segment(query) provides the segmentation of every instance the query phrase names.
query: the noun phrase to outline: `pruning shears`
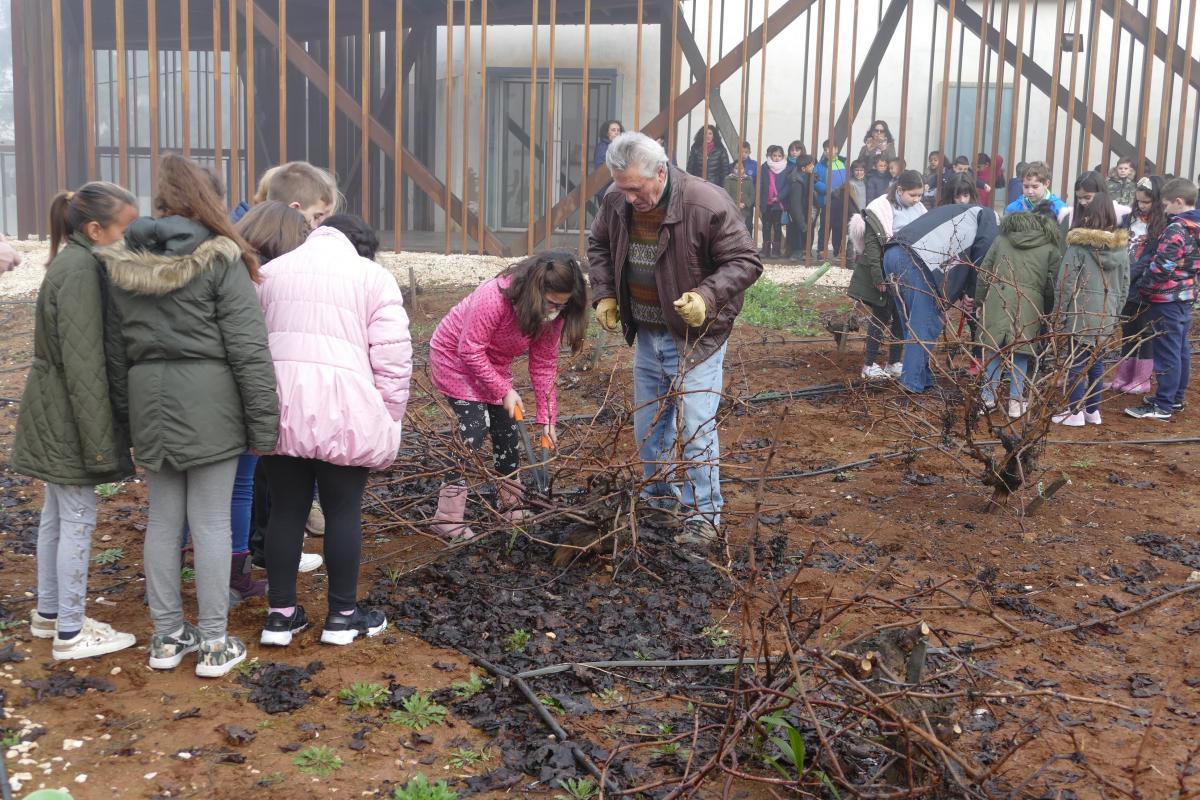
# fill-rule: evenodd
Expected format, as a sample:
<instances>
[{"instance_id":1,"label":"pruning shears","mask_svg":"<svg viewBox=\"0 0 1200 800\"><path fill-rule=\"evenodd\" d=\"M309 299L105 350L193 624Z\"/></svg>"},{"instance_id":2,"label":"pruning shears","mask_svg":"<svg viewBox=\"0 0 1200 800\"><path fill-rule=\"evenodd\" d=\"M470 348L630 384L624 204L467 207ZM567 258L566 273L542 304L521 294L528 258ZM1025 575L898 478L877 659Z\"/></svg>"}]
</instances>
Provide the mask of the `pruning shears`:
<instances>
[{"instance_id":1,"label":"pruning shears","mask_svg":"<svg viewBox=\"0 0 1200 800\"><path fill-rule=\"evenodd\" d=\"M538 492L543 495L549 495L549 480L546 465L552 444L548 436L544 432L540 439L540 458L536 453L528 430L524 423L522 407L518 404L514 409L514 417L524 452L530 466Z\"/></svg>"}]
</instances>

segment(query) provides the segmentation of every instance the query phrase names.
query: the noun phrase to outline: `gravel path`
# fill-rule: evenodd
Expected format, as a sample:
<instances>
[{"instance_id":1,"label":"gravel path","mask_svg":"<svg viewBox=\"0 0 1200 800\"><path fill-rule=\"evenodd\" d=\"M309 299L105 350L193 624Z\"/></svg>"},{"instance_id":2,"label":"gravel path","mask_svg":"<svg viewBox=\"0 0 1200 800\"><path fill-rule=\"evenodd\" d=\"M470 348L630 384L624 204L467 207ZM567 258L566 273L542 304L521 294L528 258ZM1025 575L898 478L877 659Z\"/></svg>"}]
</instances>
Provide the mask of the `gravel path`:
<instances>
[{"instance_id":1,"label":"gravel path","mask_svg":"<svg viewBox=\"0 0 1200 800\"><path fill-rule=\"evenodd\" d=\"M508 264L520 259L507 259L491 256L447 255L419 252L380 252L378 260L392 271L403 288L408 286L411 268L420 287L436 287L474 286L493 276ZM23 263L15 270L0 276L0 297L34 297L42 279L49 252L48 242L9 240L22 253ZM765 276L775 282L785 284L798 284L814 272L816 268L772 261L766 265ZM852 271L834 268L821 278L819 286L846 287Z\"/></svg>"}]
</instances>

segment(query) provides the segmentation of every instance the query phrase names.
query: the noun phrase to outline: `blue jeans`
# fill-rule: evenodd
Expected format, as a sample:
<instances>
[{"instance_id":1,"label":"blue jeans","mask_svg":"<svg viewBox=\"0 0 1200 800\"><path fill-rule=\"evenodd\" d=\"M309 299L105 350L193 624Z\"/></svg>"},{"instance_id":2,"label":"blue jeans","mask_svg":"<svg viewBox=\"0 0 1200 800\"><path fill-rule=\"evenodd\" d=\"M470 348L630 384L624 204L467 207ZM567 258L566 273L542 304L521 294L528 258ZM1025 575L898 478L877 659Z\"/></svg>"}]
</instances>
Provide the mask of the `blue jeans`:
<instances>
[{"instance_id":1,"label":"blue jeans","mask_svg":"<svg viewBox=\"0 0 1200 800\"><path fill-rule=\"evenodd\" d=\"M1083 410L1094 412L1098 410L1102 399L1102 378L1105 364L1092 347L1073 344L1074 352L1066 386L1070 388L1068 409L1072 412Z\"/></svg>"},{"instance_id":2,"label":"blue jeans","mask_svg":"<svg viewBox=\"0 0 1200 800\"><path fill-rule=\"evenodd\" d=\"M1190 349L1188 338L1191 321L1192 301L1179 301L1167 303L1150 303L1146 315L1146 323L1154 335L1153 342L1154 373L1157 387L1153 402L1161 410L1170 412L1173 403L1182 403L1190 380Z\"/></svg>"},{"instance_id":3,"label":"blue jeans","mask_svg":"<svg viewBox=\"0 0 1200 800\"><path fill-rule=\"evenodd\" d=\"M689 513L702 516L718 526L723 505L719 476L719 444L715 418L721 397L725 343L704 361L684 370L675 341L670 333L640 330L637 334L634 368L634 427L647 486L643 491L643 497L675 496ZM686 480L675 474L679 462L686 462ZM682 459L676 455L677 433L682 443Z\"/></svg>"},{"instance_id":4,"label":"blue jeans","mask_svg":"<svg viewBox=\"0 0 1200 800\"><path fill-rule=\"evenodd\" d=\"M1011 358L1011 364L1007 370L1010 381L1010 398L1018 401L1023 399L1026 378L1032 362L1032 357L1027 354L1012 353ZM994 354L987 364L986 373L986 381L981 393L985 402L992 403L996 402L997 394L1002 373L1005 359L1001 354Z\"/></svg>"},{"instance_id":5,"label":"blue jeans","mask_svg":"<svg viewBox=\"0 0 1200 800\"><path fill-rule=\"evenodd\" d=\"M897 310L904 324L905 343L903 347L901 384L911 392L923 392L935 385L928 363L943 329L944 321L939 306L939 295L922 268L917 264L909 251L900 245L885 249L882 266L885 277L895 282L896 289L895 298Z\"/></svg>"},{"instance_id":6,"label":"blue jeans","mask_svg":"<svg viewBox=\"0 0 1200 800\"><path fill-rule=\"evenodd\" d=\"M232 490L231 507L232 553L236 554L248 552L254 493L254 476L259 456L245 452L238 459L237 470Z\"/></svg>"}]
</instances>

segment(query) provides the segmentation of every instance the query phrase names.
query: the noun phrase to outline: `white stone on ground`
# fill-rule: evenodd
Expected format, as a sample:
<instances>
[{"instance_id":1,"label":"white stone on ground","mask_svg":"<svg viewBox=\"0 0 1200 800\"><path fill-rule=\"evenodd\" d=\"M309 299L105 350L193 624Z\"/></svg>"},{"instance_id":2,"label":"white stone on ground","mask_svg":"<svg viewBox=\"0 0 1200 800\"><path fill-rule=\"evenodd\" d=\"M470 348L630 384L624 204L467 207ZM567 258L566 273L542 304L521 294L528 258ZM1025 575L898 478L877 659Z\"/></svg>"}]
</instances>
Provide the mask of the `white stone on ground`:
<instances>
[{"instance_id":1,"label":"white stone on ground","mask_svg":"<svg viewBox=\"0 0 1200 800\"><path fill-rule=\"evenodd\" d=\"M448 255L420 252L386 252L379 253L378 260L394 274L400 286L407 288L409 280L409 267L413 269L419 287L424 289L435 288L472 287L492 277L506 266L521 259L471 255ZM49 255L49 242L8 240L22 255L22 264L13 271L0 275L0 297L23 298L35 296L44 276L45 265ZM764 276L779 284L798 284L808 278L817 268L779 262L770 262L765 265ZM852 271L834 267L819 280L818 285L829 287L847 287Z\"/></svg>"}]
</instances>

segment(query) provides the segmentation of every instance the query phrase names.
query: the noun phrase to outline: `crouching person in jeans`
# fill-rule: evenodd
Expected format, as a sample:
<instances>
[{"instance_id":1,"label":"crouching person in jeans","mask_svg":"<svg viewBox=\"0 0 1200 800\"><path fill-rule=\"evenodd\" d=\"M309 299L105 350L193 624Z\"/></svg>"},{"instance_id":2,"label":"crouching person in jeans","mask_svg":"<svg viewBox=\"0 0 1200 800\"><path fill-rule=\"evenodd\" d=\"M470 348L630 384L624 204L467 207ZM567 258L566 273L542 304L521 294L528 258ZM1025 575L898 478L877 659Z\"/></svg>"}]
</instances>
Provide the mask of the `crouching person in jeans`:
<instances>
[{"instance_id":1,"label":"crouching person in jeans","mask_svg":"<svg viewBox=\"0 0 1200 800\"><path fill-rule=\"evenodd\" d=\"M211 184L196 164L175 154L161 160L154 202L157 218L139 218L130 226L123 241L100 250L111 279L106 337L114 410L122 424L127 420L137 461L145 469L149 491L149 515L144 552L147 598L154 627L148 664L155 669L175 669L188 653L199 651L195 674L201 677L222 677L246 658L245 644L226 633L231 562L230 502L239 456L248 450L268 452L275 448L278 414L274 375L263 317L254 289L259 267L253 252L234 230ZM198 627L185 621L181 592L180 549L185 522L189 528L195 557Z\"/></svg>"},{"instance_id":2,"label":"crouching person in jeans","mask_svg":"<svg viewBox=\"0 0 1200 800\"><path fill-rule=\"evenodd\" d=\"M388 623L382 612L356 603L362 544L361 504L370 469L384 469L395 460L401 441L401 422L408 402L412 357L408 320L394 276L372 260L379 243L373 231L358 217L339 215L326 219L301 246L266 264L258 294L266 319L279 393L280 424L278 448L262 459L272 503L266 539L269 613L259 641L265 645L285 646L309 624L304 609L297 604L296 576L315 483L325 515L324 557L328 573L328 610L320 640L326 644L349 645L360 636L376 636Z\"/></svg>"},{"instance_id":3,"label":"crouching person in jeans","mask_svg":"<svg viewBox=\"0 0 1200 800\"><path fill-rule=\"evenodd\" d=\"M723 385L723 359L734 320L741 309L744 292L761 274L763 267L738 210L723 190L670 166L662 146L641 133L629 132L611 141L605 159L615 182L604 198L592 227L588 247L589 272L597 320L610 333L622 328L628 344L637 344L634 366L635 431L644 472L643 504L680 514L687 519L676 543L694 545L716 542L723 503L719 475L719 445L715 419ZM676 474L676 466L686 470L686 477Z\"/></svg>"}]
</instances>

